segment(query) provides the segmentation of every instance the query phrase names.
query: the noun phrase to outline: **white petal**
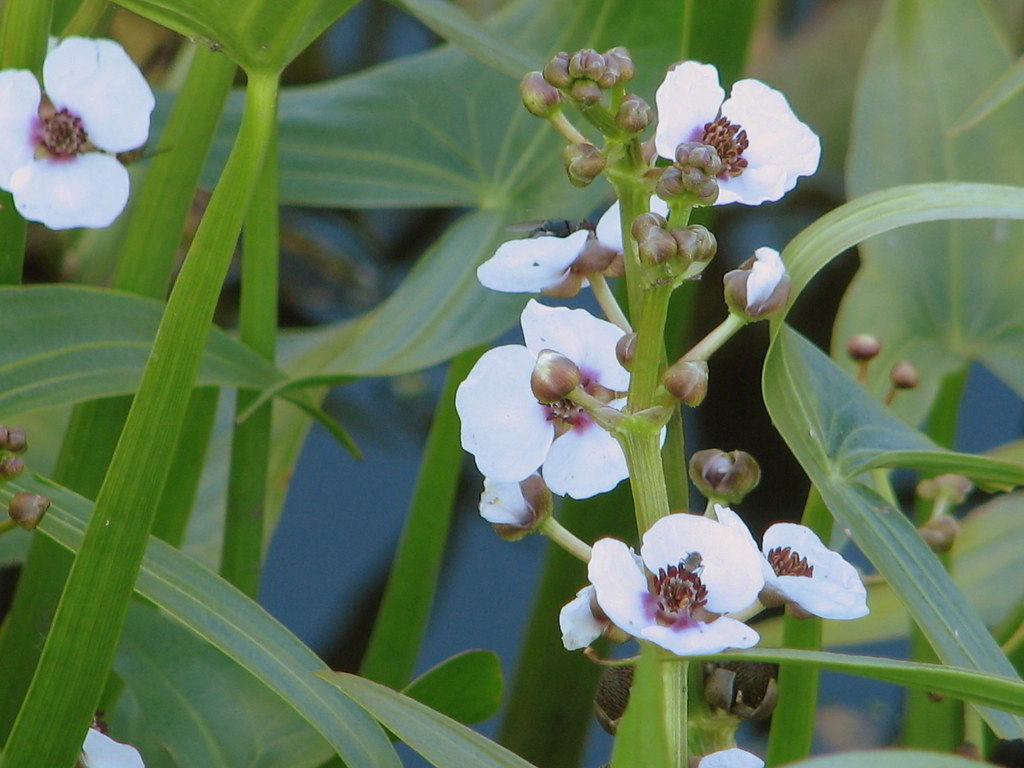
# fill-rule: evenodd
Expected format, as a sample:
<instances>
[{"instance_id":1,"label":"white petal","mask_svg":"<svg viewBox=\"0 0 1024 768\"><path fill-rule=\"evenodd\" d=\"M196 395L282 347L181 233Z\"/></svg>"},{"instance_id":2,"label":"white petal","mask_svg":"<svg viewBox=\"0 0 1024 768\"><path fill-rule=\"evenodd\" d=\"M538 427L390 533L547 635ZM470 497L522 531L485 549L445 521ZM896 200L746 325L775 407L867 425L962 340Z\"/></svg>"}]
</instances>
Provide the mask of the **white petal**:
<instances>
[{"instance_id":1,"label":"white petal","mask_svg":"<svg viewBox=\"0 0 1024 768\"><path fill-rule=\"evenodd\" d=\"M486 287L496 291L516 293L535 293L559 284L568 274L569 269L580 253L589 236L587 230L581 230L565 238L546 236L509 241L500 245L494 255L477 268L478 280Z\"/></svg>"},{"instance_id":2,"label":"white petal","mask_svg":"<svg viewBox=\"0 0 1024 768\"><path fill-rule=\"evenodd\" d=\"M788 547L800 556L805 557L814 570L812 577L798 576L783 576L774 578L773 585L789 600L797 604L809 613L823 618L845 620L860 618L869 612L866 602L866 590L855 568L838 553L828 549L814 532L804 526L790 523L779 523L770 527L765 533L762 546L766 555L771 549Z\"/></svg>"},{"instance_id":3,"label":"white petal","mask_svg":"<svg viewBox=\"0 0 1024 768\"><path fill-rule=\"evenodd\" d=\"M609 249L617 251L623 251L623 244L620 220L620 204L617 200L601 217L597 223L595 232L599 242ZM650 200L650 211L658 214L664 217L668 216L669 207L667 202L656 196L652 196Z\"/></svg>"},{"instance_id":4,"label":"white petal","mask_svg":"<svg viewBox=\"0 0 1024 768\"><path fill-rule=\"evenodd\" d=\"M729 507L716 504L714 506L717 518L720 523L742 535L747 542L755 551L759 551L757 544L751 533L749 528L736 512ZM762 556L760 562L762 576L765 584L774 584L776 578L773 570L767 559Z\"/></svg>"},{"instance_id":5,"label":"white petal","mask_svg":"<svg viewBox=\"0 0 1024 768\"><path fill-rule=\"evenodd\" d=\"M616 626L631 634L639 636L646 628L654 623L653 612L647 609L651 601L646 577L629 548L622 542L609 538L597 540L593 546L588 568L588 576L595 590L597 601L601 609Z\"/></svg>"},{"instance_id":6,"label":"white petal","mask_svg":"<svg viewBox=\"0 0 1024 768\"><path fill-rule=\"evenodd\" d=\"M755 250L755 260L746 284L746 299L748 308L756 306L768 299L779 283L786 274L786 269L778 251L767 247L762 247Z\"/></svg>"},{"instance_id":7,"label":"white petal","mask_svg":"<svg viewBox=\"0 0 1024 768\"><path fill-rule=\"evenodd\" d=\"M729 98L722 106L722 115L746 131L749 144L743 154L748 163L747 168L740 176L720 181L720 194L716 204L735 202L753 205L778 199L795 186L798 177L813 174L817 169L820 158L820 141L810 128L796 117L783 94L756 80L746 79L734 84Z\"/></svg>"},{"instance_id":8,"label":"white petal","mask_svg":"<svg viewBox=\"0 0 1024 768\"><path fill-rule=\"evenodd\" d=\"M726 93L719 84L718 73L714 66L686 60L678 64L668 71L656 94L658 121L655 137L656 148L659 155L669 159L674 159L676 147L681 143L701 139L704 124L715 120Z\"/></svg>"},{"instance_id":9,"label":"white petal","mask_svg":"<svg viewBox=\"0 0 1024 768\"><path fill-rule=\"evenodd\" d=\"M517 482L526 478L538 468L547 454L554 432L544 407L536 401L530 388L530 377L536 359L521 345L506 345L489 350L481 357L457 390L456 408L461 420L461 438L463 448L474 455L479 470L485 477L497 482Z\"/></svg>"},{"instance_id":10,"label":"white petal","mask_svg":"<svg viewBox=\"0 0 1024 768\"><path fill-rule=\"evenodd\" d=\"M748 648L756 645L760 638L757 632L743 623L726 616L722 616L710 623L706 623L695 621L686 626L664 626L654 623L645 628L640 636L680 656L712 654L731 648Z\"/></svg>"},{"instance_id":11,"label":"white petal","mask_svg":"<svg viewBox=\"0 0 1024 768\"><path fill-rule=\"evenodd\" d=\"M587 498L611 490L628 476L626 461L621 447L611 434L595 423L591 422L581 427L575 427L555 439L551 445L543 465L543 478L553 493L579 499Z\"/></svg>"},{"instance_id":12,"label":"white petal","mask_svg":"<svg viewBox=\"0 0 1024 768\"><path fill-rule=\"evenodd\" d=\"M761 571L761 556L749 537L724 525L705 517L691 514L677 513L660 519L644 534L641 556L648 569L655 573L661 568L677 564L696 551L702 558L701 580L708 590L707 610L718 614L744 609L755 600L764 583Z\"/></svg>"},{"instance_id":13,"label":"white petal","mask_svg":"<svg viewBox=\"0 0 1024 768\"><path fill-rule=\"evenodd\" d=\"M562 635L563 646L568 650L576 650L586 647L599 637L604 630L606 623L595 618L591 606L591 602L595 593L594 586L587 586L579 591L576 598L563 606L559 614L559 625Z\"/></svg>"},{"instance_id":14,"label":"white petal","mask_svg":"<svg viewBox=\"0 0 1024 768\"><path fill-rule=\"evenodd\" d=\"M491 523L522 526L528 524L532 519L533 515L523 496L519 482L497 482L485 476L483 490L479 504L479 512L484 519Z\"/></svg>"},{"instance_id":15,"label":"white petal","mask_svg":"<svg viewBox=\"0 0 1024 768\"><path fill-rule=\"evenodd\" d=\"M37 221L54 230L82 227L99 228L109 226L122 212L128 199L130 183L128 173L115 158L99 153L88 153L68 159L46 159L34 161L16 170L11 178L10 185L17 211L26 219Z\"/></svg>"},{"instance_id":16,"label":"white petal","mask_svg":"<svg viewBox=\"0 0 1024 768\"><path fill-rule=\"evenodd\" d=\"M144 768L144 764L138 751L129 745L114 741L96 729L90 728L86 736L82 749L85 768Z\"/></svg>"},{"instance_id":17,"label":"white petal","mask_svg":"<svg viewBox=\"0 0 1024 768\"><path fill-rule=\"evenodd\" d=\"M615 352L615 345L623 335L623 331L613 324L595 317L585 310L546 306L530 299L521 316L521 324L526 346L535 357L544 349L551 349L569 358L579 367L585 383L587 379L595 380L603 386L616 391L625 391L629 384L629 373L619 364Z\"/></svg>"},{"instance_id":18,"label":"white petal","mask_svg":"<svg viewBox=\"0 0 1024 768\"><path fill-rule=\"evenodd\" d=\"M153 93L138 68L119 44L111 40L70 37L59 43L46 57L43 68L43 77L46 93L58 109L65 108L82 119L90 141L98 147L110 152L122 152L137 148L146 142L149 131L150 115L155 105Z\"/></svg>"},{"instance_id":19,"label":"white petal","mask_svg":"<svg viewBox=\"0 0 1024 768\"><path fill-rule=\"evenodd\" d=\"M32 136L36 121L41 97L40 89L35 77L29 70L0 70L0 189L10 190L9 181L16 170L32 161L35 147Z\"/></svg>"},{"instance_id":20,"label":"white petal","mask_svg":"<svg viewBox=\"0 0 1024 768\"><path fill-rule=\"evenodd\" d=\"M763 768L765 762L755 755L739 748L732 748L711 753L702 758L698 764L697 768Z\"/></svg>"}]
</instances>

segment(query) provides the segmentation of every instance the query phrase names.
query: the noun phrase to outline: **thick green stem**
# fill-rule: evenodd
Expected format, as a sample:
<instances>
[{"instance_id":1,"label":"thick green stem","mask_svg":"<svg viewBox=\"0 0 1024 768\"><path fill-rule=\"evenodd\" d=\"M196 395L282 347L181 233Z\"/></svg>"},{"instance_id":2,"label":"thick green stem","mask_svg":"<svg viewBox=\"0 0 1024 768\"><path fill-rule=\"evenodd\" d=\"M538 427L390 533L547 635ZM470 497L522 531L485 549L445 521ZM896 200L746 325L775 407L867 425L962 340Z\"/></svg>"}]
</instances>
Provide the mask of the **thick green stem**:
<instances>
[{"instance_id":1,"label":"thick green stem","mask_svg":"<svg viewBox=\"0 0 1024 768\"><path fill-rule=\"evenodd\" d=\"M669 750L670 768L688 768L687 745L688 705L687 685L688 661L676 662L671 660L661 663L666 727L666 740Z\"/></svg>"},{"instance_id":2,"label":"thick green stem","mask_svg":"<svg viewBox=\"0 0 1024 768\"><path fill-rule=\"evenodd\" d=\"M172 292L137 393L94 508L84 540L72 567L31 685L7 743L4 755L4 768L69 767L74 764L106 680L160 495L168 473L173 452L166 450L180 432L219 293L260 171L276 117L277 75L253 74L248 81L246 109L237 139Z\"/></svg>"},{"instance_id":3,"label":"thick green stem","mask_svg":"<svg viewBox=\"0 0 1024 768\"><path fill-rule=\"evenodd\" d=\"M232 443L221 568L221 575L255 600L259 597L264 534L265 507L271 436L272 403L268 402L257 408L246 420L235 424ZM268 360L273 361L277 334L278 269L279 253L278 171L276 130L268 149L264 167L244 226L240 321L240 340ZM237 395L236 418L259 397L260 392L240 390Z\"/></svg>"}]
</instances>

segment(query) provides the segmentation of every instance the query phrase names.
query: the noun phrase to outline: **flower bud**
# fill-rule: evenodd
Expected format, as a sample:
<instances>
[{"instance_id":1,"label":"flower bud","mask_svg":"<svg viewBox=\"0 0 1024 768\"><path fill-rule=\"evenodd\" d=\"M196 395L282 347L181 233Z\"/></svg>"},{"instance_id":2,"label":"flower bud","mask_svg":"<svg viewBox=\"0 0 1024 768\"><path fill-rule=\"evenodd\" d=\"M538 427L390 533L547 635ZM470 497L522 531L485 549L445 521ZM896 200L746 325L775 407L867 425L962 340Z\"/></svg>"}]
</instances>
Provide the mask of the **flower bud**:
<instances>
[{"instance_id":1,"label":"flower bud","mask_svg":"<svg viewBox=\"0 0 1024 768\"><path fill-rule=\"evenodd\" d=\"M723 500L732 503L738 503L759 484L761 473L758 463L748 452L737 450L727 453L717 449L708 449L694 453L689 464L689 476L697 488L705 497Z\"/></svg>"},{"instance_id":2,"label":"flower bud","mask_svg":"<svg viewBox=\"0 0 1024 768\"><path fill-rule=\"evenodd\" d=\"M635 65L628 50L622 46L617 46L605 52L604 56L606 64L610 65L613 60L618 70L618 83L625 83L633 79L635 72Z\"/></svg>"},{"instance_id":3,"label":"flower bud","mask_svg":"<svg viewBox=\"0 0 1024 768\"><path fill-rule=\"evenodd\" d=\"M847 345L847 353L850 358L859 362L865 362L869 361L878 355L881 350L881 342L875 337L865 333L861 333L850 338Z\"/></svg>"},{"instance_id":4,"label":"flower bud","mask_svg":"<svg viewBox=\"0 0 1024 768\"><path fill-rule=\"evenodd\" d=\"M531 387L534 395L540 403L554 403L562 400L580 384L580 373L578 367L569 358L549 349L544 349L538 355L536 364L531 377Z\"/></svg>"},{"instance_id":5,"label":"flower bud","mask_svg":"<svg viewBox=\"0 0 1024 768\"><path fill-rule=\"evenodd\" d=\"M29 530L35 529L50 506L50 500L44 496L26 492L20 492L12 498L8 509L11 519L22 528Z\"/></svg>"},{"instance_id":6,"label":"flower bud","mask_svg":"<svg viewBox=\"0 0 1024 768\"><path fill-rule=\"evenodd\" d=\"M639 133L645 130L653 121L654 113L650 106L641 97L629 93L622 101L616 115L616 122L626 133Z\"/></svg>"},{"instance_id":7,"label":"flower bud","mask_svg":"<svg viewBox=\"0 0 1024 768\"><path fill-rule=\"evenodd\" d=\"M663 229L651 227L646 233L643 239L638 241L638 253L641 260L645 263L651 265L661 264L677 255L677 243L670 233Z\"/></svg>"},{"instance_id":8,"label":"flower bud","mask_svg":"<svg viewBox=\"0 0 1024 768\"><path fill-rule=\"evenodd\" d=\"M943 497L954 504L964 503L968 494L973 490L973 485L969 479L961 475L949 473L920 481L916 489L917 495L924 499L933 501Z\"/></svg>"},{"instance_id":9,"label":"flower bud","mask_svg":"<svg viewBox=\"0 0 1024 768\"><path fill-rule=\"evenodd\" d=\"M559 52L546 64L543 70L543 76L546 81L553 86L560 89L568 89L572 84L573 78L569 73L569 61L570 57L567 52Z\"/></svg>"},{"instance_id":10,"label":"flower bud","mask_svg":"<svg viewBox=\"0 0 1024 768\"><path fill-rule=\"evenodd\" d=\"M778 694L777 682L778 668L775 664L761 662L734 661L730 662L704 662L704 686L705 698L711 706L743 719L758 720L768 717L774 709Z\"/></svg>"},{"instance_id":11,"label":"flower bud","mask_svg":"<svg viewBox=\"0 0 1024 768\"><path fill-rule=\"evenodd\" d=\"M20 453L27 449L26 435L24 429L20 427L9 427L5 425L0 425L0 448L3 448L13 453Z\"/></svg>"},{"instance_id":12,"label":"flower bud","mask_svg":"<svg viewBox=\"0 0 1024 768\"><path fill-rule=\"evenodd\" d=\"M935 553L946 553L952 548L954 541L960 530L960 525L955 518L947 514L941 514L932 518L918 530L922 538Z\"/></svg>"},{"instance_id":13,"label":"flower bud","mask_svg":"<svg viewBox=\"0 0 1024 768\"><path fill-rule=\"evenodd\" d=\"M590 184L602 173L606 165L606 159L594 145L586 142L582 142L566 146L563 156L568 177L573 185L582 187Z\"/></svg>"},{"instance_id":14,"label":"flower bud","mask_svg":"<svg viewBox=\"0 0 1024 768\"><path fill-rule=\"evenodd\" d=\"M770 248L762 247L755 250L755 256L747 260L738 268L727 273L724 277L725 299L731 311L752 321L762 319L783 308L788 300L791 282L778 252Z\"/></svg>"},{"instance_id":15,"label":"flower bud","mask_svg":"<svg viewBox=\"0 0 1024 768\"><path fill-rule=\"evenodd\" d=\"M520 93L524 106L531 114L541 117L547 117L553 114L558 108L562 98L561 92L546 81L540 72L530 72L525 75L520 83Z\"/></svg>"},{"instance_id":16,"label":"flower bud","mask_svg":"<svg viewBox=\"0 0 1024 768\"><path fill-rule=\"evenodd\" d=\"M572 98L584 106L592 105L600 101L602 92L600 87L595 81L586 79L580 79L573 82L568 92Z\"/></svg>"},{"instance_id":17,"label":"flower bud","mask_svg":"<svg viewBox=\"0 0 1024 768\"><path fill-rule=\"evenodd\" d=\"M622 336L615 345L616 356L621 366L629 371L636 354L637 337L636 333L629 333Z\"/></svg>"},{"instance_id":18,"label":"flower bud","mask_svg":"<svg viewBox=\"0 0 1024 768\"><path fill-rule=\"evenodd\" d=\"M514 496L515 488L510 488L505 484L493 485L486 480L480 504L481 514L487 519L501 517L502 522L491 521L492 527L497 535L507 541L518 541L534 531L553 513L553 495L539 474L534 473L518 483L518 489L521 499Z\"/></svg>"},{"instance_id":19,"label":"flower bud","mask_svg":"<svg viewBox=\"0 0 1024 768\"><path fill-rule=\"evenodd\" d=\"M664 374L662 378L662 384L672 395L688 406L696 407L703 401L707 393L708 381L708 367L706 361L688 361L680 360L670 367Z\"/></svg>"},{"instance_id":20,"label":"flower bud","mask_svg":"<svg viewBox=\"0 0 1024 768\"><path fill-rule=\"evenodd\" d=\"M0 480L8 480L17 477L23 470L25 466L24 461L18 457L11 456L0 459Z\"/></svg>"},{"instance_id":21,"label":"flower bud","mask_svg":"<svg viewBox=\"0 0 1024 768\"><path fill-rule=\"evenodd\" d=\"M555 285L544 288L541 292L545 295L555 298L563 299L575 297L581 289L583 284L583 275L571 272L561 281Z\"/></svg>"},{"instance_id":22,"label":"flower bud","mask_svg":"<svg viewBox=\"0 0 1024 768\"><path fill-rule=\"evenodd\" d=\"M605 65L605 72L599 77L595 79L599 87L606 90L613 87L619 83L620 77L619 65L617 60L604 57Z\"/></svg>"},{"instance_id":23,"label":"flower bud","mask_svg":"<svg viewBox=\"0 0 1024 768\"><path fill-rule=\"evenodd\" d=\"M634 667L629 666L611 666L604 669L600 679L595 699L595 714L603 729L613 736L628 704L634 676Z\"/></svg>"},{"instance_id":24,"label":"flower bud","mask_svg":"<svg viewBox=\"0 0 1024 768\"><path fill-rule=\"evenodd\" d=\"M604 273L611 265L618 253L605 246L596 237L591 236L586 242L579 255L572 266L572 271L579 274Z\"/></svg>"},{"instance_id":25,"label":"flower bud","mask_svg":"<svg viewBox=\"0 0 1024 768\"><path fill-rule=\"evenodd\" d=\"M605 57L593 49L582 49L571 55L568 64L568 73L575 79L588 79L594 81L600 80L606 69Z\"/></svg>"},{"instance_id":26,"label":"flower bud","mask_svg":"<svg viewBox=\"0 0 1024 768\"><path fill-rule=\"evenodd\" d=\"M723 164L715 148L709 145L698 142L686 142L677 146L675 156L676 164L684 169L689 168L695 169L710 177L715 177L722 172Z\"/></svg>"},{"instance_id":27,"label":"flower bud","mask_svg":"<svg viewBox=\"0 0 1024 768\"><path fill-rule=\"evenodd\" d=\"M893 387L897 389L912 389L918 386L919 382L919 376L916 367L907 360L903 360L896 363L890 371L890 380Z\"/></svg>"},{"instance_id":28,"label":"flower bud","mask_svg":"<svg viewBox=\"0 0 1024 768\"><path fill-rule=\"evenodd\" d=\"M656 193L664 199L669 200L683 197L698 205L712 205L718 196L718 187L716 179L695 167L673 165L664 169L655 186Z\"/></svg>"},{"instance_id":29,"label":"flower bud","mask_svg":"<svg viewBox=\"0 0 1024 768\"><path fill-rule=\"evenodd\" d=\"M717 252L717 240L711 232L701 225L692 225L688 227L670 230L677 243L679 255L688 261L695 262L709 262Z\"/></svg>"},{"instance_id":30,"label":"flower bud","mask_svg":"<svg viewBox=\"0 0 1024 768\"><path fill-rule=\"evenodd\" d=\"M659 178L655 187L657 195L664 199L671 199L680 196L686 192L683 181L681 170L675 166L668 166L664 171Z\"/></svg>"},{"instance_id":31,"label":"flower bud","mask_svg":"<svg viewBox=\"0 0 1024 768\"><path fill-rule=\"evenodd\" d=\"M667 227L667 223L666 219L658 214L651 212L638 215L632 222L630 231L633 238L639 242L643 240L652 228L663 229Z\"/></svg>"}]
</instances>

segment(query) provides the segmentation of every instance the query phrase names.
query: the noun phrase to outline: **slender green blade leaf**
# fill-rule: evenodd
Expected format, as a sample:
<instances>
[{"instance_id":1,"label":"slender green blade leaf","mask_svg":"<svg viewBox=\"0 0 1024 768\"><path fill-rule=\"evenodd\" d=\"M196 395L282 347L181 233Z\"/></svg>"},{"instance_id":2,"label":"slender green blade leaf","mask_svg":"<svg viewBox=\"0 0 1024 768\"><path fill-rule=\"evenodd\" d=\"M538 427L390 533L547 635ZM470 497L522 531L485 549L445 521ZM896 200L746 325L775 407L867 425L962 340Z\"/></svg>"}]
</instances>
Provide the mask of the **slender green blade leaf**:
<instances>
[{"instance_id":1,"label":"slender green blade leaf","mask_svg":"<svg viewBox=\"0 0 1024 768\"><path fill-rule=\"evenodd\" d=\"M996 79L959 118L949 130L950 135L955 136L974 127L1012 99L1016 98L1024 89L1024 57L1019 57L1005 72Z\"/></svg>"},{"instance_id":2,"label":"slender green blade leaf","mask_svg":"<svg viewBox=\"0 0 1024 768\"><path fill-rule=\"evenodd\" d=\"M483 721L493 716L500 706L503 684L499 657L493 651L471 650L456 655L440 663L417 678L403 690L404 694L461 723L471 724Z\"/></svg>"},{"instance_id":3,"label":"slender green blade leaf","mask_svg":"<svg viewBox=\"0 0 1024 768\"><path fill-rule=\"evenodd\" d=\"M988 764L958 756L923 751L890 749L884 750L858 751L820 757L791 764L790 768L862 768L867 765L876 768L974 768Z\"/></svg>"},{"instance_id":4,"label":"slender green blade leaf","mask_svg":"<svg viewBox=\"0 0 1024 768\"><path fill-rule=\"evenodd\" d=\"M653 765L671 766L676 762L669 759L664 711L663 683L660 666L657 661L657 653L649 646L644 649L635 665L634 680L627 707L617 730L611 764L611 768L642 768Z\"/></svg>"}]
</instances>

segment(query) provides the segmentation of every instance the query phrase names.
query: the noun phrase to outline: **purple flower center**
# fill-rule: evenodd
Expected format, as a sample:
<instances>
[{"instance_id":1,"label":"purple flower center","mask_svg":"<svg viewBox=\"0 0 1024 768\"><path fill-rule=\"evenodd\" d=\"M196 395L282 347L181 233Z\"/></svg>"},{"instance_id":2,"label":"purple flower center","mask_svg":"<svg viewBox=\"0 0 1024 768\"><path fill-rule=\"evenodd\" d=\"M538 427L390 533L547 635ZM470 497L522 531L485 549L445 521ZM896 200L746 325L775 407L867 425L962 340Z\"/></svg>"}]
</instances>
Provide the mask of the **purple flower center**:
<instances>
[{"instance_id":1,"label":"purple flower center","mask_svg":"<svg viewBox=\"0 0 1024 768\"><path fill-rule=\"evenodd\" d=\"M714 121L705 124L699 141L715 148L723 164L722 176L736 177L742 174L748 163L742 156L743 152L749 145L746 132L739 125L731 123L726 117L719 117Z\"/></svg>"},{"instance_id":2,"label":"purple flower center","mask_svg":"<svg viewBox=\"0 0 1024 768\"><path fill-rule=\"evenodd\" d=\"M50 155L56 158L65 159L72 157L81 153L88 142L88 136L80 117L73 114L66 109L62 109L50 115L40 118L36 128L34 138L37 144L45 148Z\"/></svg>"},{"instance_id":3,"label":"purple flower center","mask_svg":"<svg viewBox=\"0 0 1024 768\"><path fill-rule=\"evenodd\" d=\"M692 622L692 614L694 610L703 607L707 601L707 589L700 579L700 574L703 569L700 554L695 552L690 554L676 565L671 565L666 568L659 568L658 574L650 578L651 606L656 620L662 625L669 626L681 623L688 624Z\"/></svg>"},{"instance_id":4,"label":"purple flower center","mask_svg":"<svg viewBox=\"0 0 1024 768\"><path fill-rule=\"evenodd\" d=\"M775 548L769 551L767 558L777 576L793 576L812 577L814 569L808 562L806 557L802 557L788 546L784 548Z\"/></svg>"}]
</instances>

